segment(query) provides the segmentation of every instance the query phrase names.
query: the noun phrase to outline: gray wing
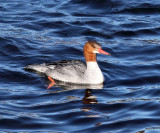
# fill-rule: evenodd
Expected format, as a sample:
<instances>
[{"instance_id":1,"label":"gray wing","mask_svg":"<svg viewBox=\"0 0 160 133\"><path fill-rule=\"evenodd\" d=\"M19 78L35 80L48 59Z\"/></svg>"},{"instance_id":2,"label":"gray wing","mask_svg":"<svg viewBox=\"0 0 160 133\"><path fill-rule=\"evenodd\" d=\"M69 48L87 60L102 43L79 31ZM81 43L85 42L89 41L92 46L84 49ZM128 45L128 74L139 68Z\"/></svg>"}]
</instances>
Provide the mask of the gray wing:
<instances>
[{"instance_id":1,"label":"gray wing","mask_svg":"<svg viewBox=\"0 0 160 133\"><path fill-rule=\"evenodd\" d=\"M86 69L87 68L86 63L82 62L84 61L78 60L61 60L63 61L58 61L50 63L37 64L29 65L23 68L26 70L35 72L42 73L55 78L56 79L60 80L64 77L66 77L65 79L69 77L76 78L81 77L84 73Z\"/></svg>"},{"instance_id":2,"label":"gray wing","mask_svg":"<svg viewBox=\"0 0 160 133\"><path fill-rule=\"evenodd\" d=\"M79 60L71 60L69 61L61 61L56 63L58 63L54 68L54 69L49 68L46 72L46 75L52 77L54 79L56 79L60 81L69 82L77 82L78 80L83 78L84 74L85 70L86 72L87 67L85 63ZM47 66L53 65L53 64L54 63L50 64Z\"/></svg>"},{"instance_id":3,"label":"gray wing","mask_svg":"<svg viewBox=\"0 0 160 133\"><path fill-rule=\"evenodd\" d=\"M62 60L64 61L60 61L47 64L46 65L49 69L53 69L52 70L65 75L68 74L74 73L75 75L75 73L80 74L84 74L85 71L87 67L85 62L84 62L80 60L68 60L70 61Z\"/></svg>"}]
</instances>

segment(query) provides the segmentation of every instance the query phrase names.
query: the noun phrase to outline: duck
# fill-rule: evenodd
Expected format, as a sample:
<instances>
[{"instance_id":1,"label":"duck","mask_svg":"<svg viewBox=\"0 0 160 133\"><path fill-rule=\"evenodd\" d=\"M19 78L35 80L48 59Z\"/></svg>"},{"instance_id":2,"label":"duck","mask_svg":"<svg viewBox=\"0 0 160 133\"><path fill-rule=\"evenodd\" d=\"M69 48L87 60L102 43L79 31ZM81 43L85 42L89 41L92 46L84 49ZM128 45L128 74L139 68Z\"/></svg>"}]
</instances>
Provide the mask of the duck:
<instances>
[{"instance_id":1,"label":"duck","mask_svg":"<svg viewBox=\"0 0 160 133\"><path fill-rule=\"evenodd\" d=\"M67 60L57 61L51 63L33 64L25 66L24 69L40 73L45 74L49 80L51 82L47 88L48 89L49 89L56 84L56 81L66 82L67 83L89 85L94 84L102 84L104 81L104 77L102 72L97 62L96 54L101 53L99 54L109 55L111 54L105 51L104 51L99 43L95 41L89 41L84 45L83 50L84 55L85 59L85 62L81 60L77 60L75 59L71 60Z\"/></svg>"}]
</instances>

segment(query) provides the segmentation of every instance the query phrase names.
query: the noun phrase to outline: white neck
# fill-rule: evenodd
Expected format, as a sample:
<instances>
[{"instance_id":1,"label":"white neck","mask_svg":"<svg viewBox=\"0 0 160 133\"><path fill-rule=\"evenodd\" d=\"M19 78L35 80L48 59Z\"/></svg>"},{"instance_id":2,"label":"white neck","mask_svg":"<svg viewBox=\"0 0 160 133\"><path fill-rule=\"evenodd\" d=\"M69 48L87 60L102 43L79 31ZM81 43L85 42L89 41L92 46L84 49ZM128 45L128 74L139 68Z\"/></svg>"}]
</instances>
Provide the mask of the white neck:
<instances>
[{"instance_id":1,"label":"white neck","mask_svg":"<svg viewBox=\"0 0 160 133\"><path fill-rule=\"evenodd\" d=\"M97 62L89 61L85 63L87 64L87 70L91 71L94 70L94 72L97 71L101 71L99 67Z\"/></svg>"}]
</instances>

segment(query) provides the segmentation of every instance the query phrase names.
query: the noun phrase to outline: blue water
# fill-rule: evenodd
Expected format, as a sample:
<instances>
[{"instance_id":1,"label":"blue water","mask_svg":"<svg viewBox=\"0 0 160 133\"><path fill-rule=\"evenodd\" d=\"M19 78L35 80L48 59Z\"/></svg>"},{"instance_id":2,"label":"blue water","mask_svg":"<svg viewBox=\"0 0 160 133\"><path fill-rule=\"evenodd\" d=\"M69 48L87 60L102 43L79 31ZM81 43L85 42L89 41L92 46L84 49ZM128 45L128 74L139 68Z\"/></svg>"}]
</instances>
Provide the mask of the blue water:
<instances>
[{"instance_id":1,"label":"blue water","mask_svg":"<svg viewBox=\"0 0 160 133\"><path fill-rule=\"evenodd\" d=\"M1 0L0 5L0 132L43 132L66 133L94 133L160 133L160 56L159 52L160 48L160 0L96 0L92 1L80 0L46 0L9 0L11 1ZM68 87L54 87L49 90L45 89L48 84L44 77L24 70L23 67L29 64L48 62L67 59L77 59L84 60L83 53L83 46L89 40L94 40L101 44L104 50L110 53L113 56L98 55L98 59L99 65L103 72L105 77L104 86L100 89L94 89L83 87L76 88L72 86Z\"/></svg>"}]
</instances>

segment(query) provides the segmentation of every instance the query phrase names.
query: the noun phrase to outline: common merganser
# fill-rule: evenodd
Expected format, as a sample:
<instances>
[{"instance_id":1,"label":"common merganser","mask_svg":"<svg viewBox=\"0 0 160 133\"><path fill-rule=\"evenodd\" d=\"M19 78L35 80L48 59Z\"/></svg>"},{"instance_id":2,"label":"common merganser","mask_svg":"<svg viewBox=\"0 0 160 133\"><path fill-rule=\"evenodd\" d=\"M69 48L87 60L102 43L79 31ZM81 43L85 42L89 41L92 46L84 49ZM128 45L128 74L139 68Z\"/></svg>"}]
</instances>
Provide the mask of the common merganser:
<instances>
[{"instance_id":1,"label":"common merganser","mask_svg":"<svg viewBox=\"0 0 160 133\"><path fill-rule=\"evenodd\" d=\"M80 60L76 60L60 61L55 62L51 63L35 64L26 66L25 69L27 70L31 70L45 74L51 82L48 87L47 89L51 88L55 83L55 79L56 80L69 83L80 84L102 84L104 81L104 77L100 69L96 60L96 53L102 53L100 54L110 55L110 54L102 50L100 44L94 41L88 41L84 46L84 48L83 49L86 62L86 63Z\"/></svg>"}]
</instances>

